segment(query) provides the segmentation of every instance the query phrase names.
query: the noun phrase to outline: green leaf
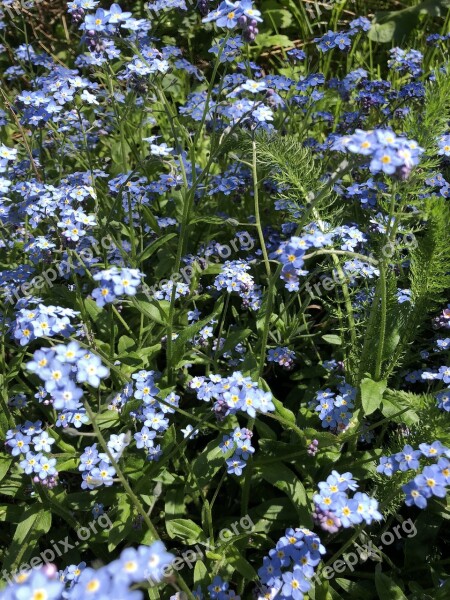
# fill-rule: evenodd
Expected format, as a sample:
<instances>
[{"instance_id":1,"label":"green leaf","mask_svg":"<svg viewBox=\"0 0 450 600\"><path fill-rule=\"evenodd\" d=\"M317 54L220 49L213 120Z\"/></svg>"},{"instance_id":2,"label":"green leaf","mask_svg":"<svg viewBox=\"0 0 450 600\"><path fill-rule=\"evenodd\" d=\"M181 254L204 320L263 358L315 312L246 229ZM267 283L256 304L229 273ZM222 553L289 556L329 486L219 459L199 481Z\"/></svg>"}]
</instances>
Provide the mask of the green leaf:
<instances>
[{"instance_id":1,"label":"green leaf","mask_svg":"<svg viewBox=\"0 0 450 600\"><path fill-rule=\"evenodd\" d=\"M234 331L227 336L226 341L224 345L220 351L220 355L228 351L233 349L236 345L244 340L248 339L251 334L253 333L251 329L245 328L247 329L239 329L238 331Z\"/></svg>"},{"instance_id":2,"label":"green leaf","mask_svg":"<svg viewBox=\"0 0 450 600\"><path fill-rule=\"evenodd\" d=\"M284 492L289 498L297 511L299 518L301 524L308 527L312 524L309 503L304 486L293 471L287 466L281 462L277 464L267 464L258 469L256 464L255 467L263 478L275 487Z\"/></svg>"},{"instance_id":3,"label":"green leaf","mask_svg":"<svg viewBox=\"0 0 450 600\"><path fill-rule=\"evenodd\" d=\"M227 221L228 220L221 217L213 216L198 216L200 217L196 217L190 221L191 224L202 223L200 222L211 224L222 225L226 223Z\"/></svg>"},{"instance_id":4,"label":"green leaf","mask_svg":"<svg viewBox=\"0 0 450 600\"><path fill-rule=\"evenodd\" d=\"M291 501L286 497L277 497L264 502L258 506L250 510L249 514L254 524L251 532L264 534L271 529L281 527L283 524L291 526L292 522L298 518L297 512L292 505Z\"/></svg>"},{"instance_id":5,"label":"green leaf","mask_svg":"<svg viewBox=\"0 0 450 600\"><path fill-rule=\"evenodd\" d=\"M192 545L200 541L206 541L206 537L202 529L190 519L172 519L166 522L166 529L168 534L171 539L179 539L183 542L189 545Z\"/></svg>"},{"instance_id":6,"label":"green leaf","mask_svg":"<svg viewBox=\"0 0 450 600\"><path fill-rule=\"evenodd\" d=\"M84 300L84 304L87 312L90 317L94 323L96 322L100 315L103 311L103 309L98 306L95 301L89 298L88 298Z\"/></svg>"},{"instance_id":7,"label":"green leaf","mask_svg":"<svg viewBox=\"0 0 450 600\"><path fill-rule=\"evenodd\" d=\"M412 398L406 401L400 396L401 392L397 392L394 390L388 390L389 396L383 398L381 408L383 415L394 420L395 422L404 423L409 426L411 426L419 423L420 419L414 408L419 408L418 402L410 401L420 397L414 394L408 394Z\"/></svg>"},{"instance_id":8,"label":"green leaf","mask_svg":"<svg viewBox=\"0 0 450 600\"><path fill-rule=\"evenodd\" d=\"M407 600L407 598L402 591L394 582L390 577L381 572L381 566L377 565L376 569L375 578L375 583L376 589L378 593L379 600Z\"/></svg>"},{"instance_id":9,"label":"green leaf","mask_svg":"<svg viewBox=\"0 0 450 600\"><path fill-rule=\"evenodd\" d=\"M448 11L450 7L450 0L426 0L414 6L411 6L401 10L395 11L386 11L376 13L372 26L368 33L368 37L373 41L381 43L400 42L411 33L412 30L418 25L421 14L425 14L431 16L444 16Z\"/></svg>"},{"instance_id":10,"label":"green leaf","mask_svg":"<svg viewBox=\"0 0 450 600\"><path fill-rule=\"evenodd\" d=\"M194 571L194 586L195 588L199 585L205 586L204 585L208 579L208 571L205 565L202 560L197 560L195 564Z\"/></svg>"},{"instance_id":11,"label":"green leaf","mask_svg":"<svg viewBox=\"0 0 450 600\"><path fill-rule=\"evenodd\" d=\"M151 257L157 250L169 241L179 234L173 233L169 233L159 238L153 242L146 248L143 251L137 258L137 263L139 264Z\"/></svg>"},{"instance_id":12,"label":"green leaf","mask_svg":"<svg viewBox=\"0 0 450 600\"><path fill-rule=\"evenodd\" d=\"M342 341L340 337L340 336L332 334L327 334L322 336L322 339L330 344L337 345L342 345Z\"/></svg>"},{"instance_id":13,"label":"green leaf","mask_svg":"<svg viewBox=\"0 0 450 600\"><path fill-rule=\"evenodd\" d=\"M367 582L361 583L342 578L336 578L335 581L348 595L349 598L354 598L359 597L368 600L375 597L375 590L373 590L373 582ZM317 597L316 600L320 600Z\"/></svg>"},{"instance_id":14,"label":"green leaf","mask_svg":"<svg viewBox=\"0 0 450 600\"><path fill-rule=\"evenodd\" d=\"M380 43L389 43L393 38L395 34L396 28L396 24L394 20L383 23L373 23L371 29L369 30L368 37L373 41Z\"/></svg>"},{"instance_id":15,"label":"green leaf","mask_svg":"<svg viewBox=\"0 0 450 600\"><path fill-rule=\"evenodd\" d=\"M219 437L209 443L204 450L192 463L192 469L197 479L199 487L201 488L211 483L213 477L220 469L224 467L224 453L219 449L219 444L222 440L222 434Z\"/></svg>"},{"instance_id":16,"label":"green leaf","mask_svg":"<svg viewBox=\"0 0 450 600\"><path fill-rule=\"evenodd\" d=\"M119 423L120 419L119 415L116 411L108 410L100 414L96 415L95 420L100 429L107 429L111 428L115 426Z\"/></svg>"},{"instance_id":17,"label":"green leaf","mask_svg":"<svg viewBox=\"0 0 450 600\"><path fill-rule=\"evenodd\" d=\"M285 29L291 26L293 22L293 16L291 12L285 9L268 9L265 14L269 15L272 22L275 23L278 29Z\"/></svg>"},{"instance_id":18,"label":"green leaf","mask_svg":"<svg viewBox=\"0 0 450 600\"><path fill-rule=\"evenodd\" d=\"M12 572L27 561L36 551L37 543L41 536L45 534L50 530L52 519L52 513L48 510L44 509L43 505L39 503L35 503L23 512L21 516L21 521L18 525L15 531L12 542L5 556L3 564L3 569Z\"/></svg>"},{"instance_id":19,"label":"green leaf","mask_svg":"<svg viewBox=\"0 0 450 600\"><path fill-rule=\"evenodd\" d=\"M122 542L126 538L132 527L131 513L132 509L129 497L124 493L119 493L118 496L117 509L115 513L114 523L113 527L109 530L108 539L108 551L110 552L116 548L118 544Z\"/></svg>"},{"instance_id":20,"label":"green leaf","mask_svg":"<svg viewBox=\"0 0 450 600\"><path fill-rule=\"evenodd\" d=\"M72 470L76 468L79 462L79 457L69 454L63 454L58 456L58 461L57 463L58 471L65 471Z\"/></svg>"},{"instance_id":21,"label":"green leaf","mask_svg":"<svg viewBox=\"0 0 450 600\"><path fill-rule=\"evenodd\" d=\"M183 486L172 487L168 489L165 495L165 515L166 521L174 519L179 518L185 514L185 495Z\"/></svg>"},{"instance_id":22,"label":"green leaf","mask_svg":"<svg viewBox=\"0 0 450 600\"><path fill-rule=\"evenodd\" d=\"M409 527L408 529L410 533L406 536L404 543L404 563L406 568L414 570L415 565L425 562L435 546L443 525L441 516L429 510L420 513L414 523L413 528ZM412 519L410 519L408 525L411 523Z\"/></svg>"},{"instance_id":23,"label":"green leaf","mask_svg":"<svg viewBox=\"0 0 450 600\"><path fill-rule=\"evenodd\" d=\"M141 209L143 214L143 218L146 223L150 226L152 230L159 234L161 233L161 230L155 217L151 211L148 206L141 205Z\"/></svg>"},{"instance_id":24,"label":"green leaf","mask_svg":"<svg viewBox=\"0 0 450 600\"><path fill-rule=\"evenodd\" d=\"M227 549L226 556L226 561L231 565L248 581L252 581L257 578L257 574L255 570L249 562L241 555L239 550L235 546L231 546Z\"/></svg>"},{"instance_id":25,"label":"green leaf","mask_svg":"<svg viewBox=\"0 0 450 600\"><path fill-rule=\"evenodd\" d=\"M149 301L148 297L145 294L141 293L132 297L132 302L135 307L141 312L152 320L161 325L165 325L167 321L168 317L163 307L161 302L153 301Z\"/></svg>"},{"instance_id":26,"label":"green leaf","mask_svg":"<svg viewBox=\"0 0 450 600\"><path fill-rule=\"evenodd\" d=\"M277 414L287 421L293 424L296 424L296 419L294 413L290 410L284 407L284 405L278 400L272 397L272 401L276 409L276 414Z\"/></svg>"},{"instance_id":27,"label":"green leaf","mask_svg":"<svg viewBox=\"0 0 450 600\"><path fill-rule=\"evenodd\" d=\"M13 457L12 456L1 453L0 456L0 481L2 481L5 476L6 476L13 461Z\"/></svg>"},{"instance_id":28,"label":"green leaf","mask_svg":"<svg viewBox=\"0 0 450 600\"><path fill-rule=\"evenodd\" d=\"M256 42L259 47L266 48L275 46L288 47L292 47L292 42L288 36L284 35L272 35L269 33L264 33L257 36Z\"/></svg>"},{"instance_id":29,"label":"green leaf","mask_svg":"<svg viewBox=\"0 0 450 600\"><path fill-rule=\"evenodd\" d=\"M202 328L210 323L213 317L220 313L224 300L222 296L216 303L212 314L205 318L187 327L181 331L172 346L172 364L176 367L183 358L187 342L191 340Z\"/></svg>"},{"instance_id":30,"label":"green leaf","mask_svg":"<svg viewBox=\"0 0 450 600\"><path fill-rule=\"evenodd\" d=\"M376 411L380 406L383 398L383 394L387 386L387 381L384 380L376 382L369 378L364 378L361 382L361 397L363 410L366 417Z\"/></svg>"},{"instance_id":31,"label":"green leaf","mask_svg":"<svg viewBox=\"0 0 450 600\"><path fill-rule=\"evenodd\" d=\"M125 353L130 350L136 346L136 342L131 338L125 335L124 335L119 339L118 346L118 350L119 354L121 354Z\"/></svg>"}]
</instances>

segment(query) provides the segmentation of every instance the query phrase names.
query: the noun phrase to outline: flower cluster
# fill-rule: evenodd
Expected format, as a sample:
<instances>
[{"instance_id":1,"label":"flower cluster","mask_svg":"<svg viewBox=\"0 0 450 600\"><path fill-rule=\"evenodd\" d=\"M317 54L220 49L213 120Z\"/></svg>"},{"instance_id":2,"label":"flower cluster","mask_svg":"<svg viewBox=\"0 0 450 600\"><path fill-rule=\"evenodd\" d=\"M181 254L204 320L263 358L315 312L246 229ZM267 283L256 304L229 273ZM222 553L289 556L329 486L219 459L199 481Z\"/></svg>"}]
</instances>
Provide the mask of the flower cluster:
<instances>
[{"instance_id":1,"label":"flower cluster","mask_svg":"<svg viewBox=\"0 0 450 600\"><path fill-rule=\"evenodd\" d=\"M44 384L36 396L40 402L44 401L47 404L52 404L55 409L59 411L56 426L65 427L72 423L78 429L82 424L87 422L88 418L81 402L83 391L76 383L86 383L95 388L99 388L101 380L109 376L109 369L102 364L98 356L81 348L75 340L66 345L61 344L51 348L42 348L34 352L33 359L26 364L27 369L41 379Z\"/></svg>"},{"instance_id":2,"label":"flower cluster","mask_svg":"<svg viewBox=\"0 0 450 600\"><path fill-rule=\"evenodd\" d=\"M274 362L290 370L293 366L295 358L295 352L286 347L278 347L274 349L269 349L267 356L268 362Z\"/></svg>"},{"instance_id":3,"label":"flower cluster","mask_svg":"<svg viewBox=\"0 0 450 600\"><path fill-rule=\"evenodd\" d=\"M257 22L262 22L261 14L259 10L254 9L252 0L237 0L235 3L230 0L224 0L217 9L211 12L203 18L203 23L214 21L218 27L222 28L233 29L237 27L241 28L245 39L250 42L254 41L258 33Z\"/></svg>"},{"instance_id":4,"label":"flower cluster","mask_svg":"<svg viewBox=\"0 0 450 600\"><path fill-rule=\"evenodd\" d=\"M241 259L234 261L226 261L222 267L221 272L215 279L214 286L217 290L225 290L228 292L235 292L240 296L243 301L243 306L255 311L259 309L261 305L261 294L259 286L255 284L253 277L248 272L251 266Z\"/></svg>"},{"instance_id":5,"label":"flower cluster","mask_svg":"<svg viewBox=\"0 0 450 600\"><path fill-rule=\"evenodd\" d=\"M315 456L317 453L319 449L319 442L317 439L313 439L309 445L308 444L307 451L308 455L313 456Z\"/></svg>"},{"instance_id":6,"label":"flower cluster","mask_svg":"<svg viewBox=\"0 0 450 600\"><path fill-rule=\"evenodd\" d=\"M339 234L339 230L326 232L322 231L326 224L320 227L316 223L305 227L305 233L302 237L293 236L287 241L282 243L276 250L271 253L270 257L280 261L283 265L280 277L286 282L285 288L291 291L299 291L299 278L308 274L308 271L303 269L304 261L304 256L307 250L312 247L317 248L321 248L331 244L334 236Z\"/></svg>"},{"instance_id":7,"label":"flower cluster","mask_svg":"<svg viewBox=\"0 0 450 600\"><path fill-rule=\"evenodd\" d=\"M354 401L356 397L356 389L343 380L337 387L339 394L336 395L330 388L317 392L315 400L311 403L315 411L319 413L319 418L321 419L323 428L328 428L334 432L339 433L346 429L353 415L350 411L354 406Z\"/></svg>"},{"instance_id":8,"label":"flower cluster","mask_svg":"<svg viewBox=\"0 0 450 600\"><path fill-rule=\"evenodd\" d=\"M371 25L369 20L363 16L350 22L350 30L347 32L334 32L330 30L323 36L319 38L315 38L314 41L319 49L324 53L338 47L341 50L349 50L351 43L351 37L362 31L367 31Z\"/></svg>"},{"instance_id":9,"label":"flower cluster","mask_svg":"<svg viewBox=\"0 0 450 600\"><path fill-rule=\"evenodd\" d=\"M390 130L384 129L379 129L372 131L365 131L358 128L353 135L337 138L332 147L337 150L347 150L352 153L364 156L370 158L369 169L372 174L383 173L390 175L397 173L404 177L406 177L414 166L418 165L420 156L424 151L415 141L400 137Z\"/></svg>"},{"instance_id":10,"label":"flower cluster","mask_svg":"<svg viewBox=\"0 0 450 600\"><path fill-rule=\"evenodd\" d=\"M41 421L34 422L26 421L24 424L6 432L6 448L11 452L12 456L20 458L20 466L27 475L34 475L32 480L36 483L40 483L46 487L51 488L55 486L57 482L58 473L56 469L56 459L44 454L51 453L52 446L55 442L48 432L43 430Z\"/></svg>"},{"instance_id":11,"label":"flower cluster","mask_svg":"<svg viewBox=\"0 0 450 600\"><path fill-rule=\"evenodd\" d=\"M378 501L362 492L355 493L352 497L348 496L347 490L355 491L359 487L350 472L340 474L336 471L332 471L331 475L324 481L318 483L319 491L313 497L315 508L313 515L314 520L322 529L331 533L338 531L341 527L348 528L364 522L370 525L374 520L381 520L382 516L378 509Z\"/></svg>"},{"instance_id":12,"label":"flower cluster","mask_svg":"<svg viewBox=\"0 0 450 600\"><path fill-rule=\"evenodd\" d=\"M47 306L40 304L36 307L21 308L17 311L15 320L11 325L12 336L22 347L37 338L60 336L67 337L76 332L70 320L79 315L80 313L71 309L51 305Z\"/></svg>"},{"instance_id":13,"label":"flower cluster","mask_svg":"<svg viewBox=\"0 0 450 600\"><path fill-rule=\"evenodd\" d=\"M388 66L395 71L402 73L408 72L414 77L420 76L422 72L422 68L423 54L416 50L406 51L398 47L390 49L391 58L388 62Z\"/></svg>"},{"instance_id":14,"label":"flower cluster","mask_svg":"<svg viewBox=\"0 0 450 600\"><path fill-rule=\"evenodd\" d=\"M437 370L425 370L418 372L422 381L441 381L448 386L446 389L439 391L436 395L437 404L438 408L447 412L450 412L450 366L442 366ZM438 350L445 349L447 345L446 340L437 340Z\"/></svg>"},{"instance_id":15,"label":"flower cluster","mask_svg":"<svg viewBox=\"0 0 450 600\"><path fill-rule=\"evenodd\" d=\"M234 590L230 588L230 584L217 575L212 580L211 584L207 586L208 598L216 600L240 600L240 596L238 596ZM195 600L202 600L205 598L200 585L193 592ZM179 594L170 597L170 600L179 600Z\"/></svg>"},{"instance_id":16,"label":"flower cluster","mask_svg":"<svg viewBox=\"0 0 450 600\"><path fill-rule=\"evenodd\" d=\"M258 570L258 574L265 587L263 597L273 598L273 597L297 600L303 600L304 596L311 588L309 580L313 577L315 568L321 560L321 555L326 553L318 535L305 528L286 529L284 536L279 539L276 545L263 560L263 566Z\"/></svg>"},{"instance_id":17,"label":"flower cluster","mask_svg":"<svg viewBox=\"0 0 450 600\"><path fill-rule=\"evenodd\" d=\"M6 147L4 144L0 144L0 173L6 172L8 163L16 160L18 150Z\"/></svg>"},{"instance_id":18,"label":"flower cluster","mask_svg":"<svg viewBox=\"0 0 450 600\"><path fill-rule=\"evenodd\" d=\"M404 472L411 470L419 471L420 467L420 459L424 457L438 462L425 466L413 479L402 487L406 497L405 502L406 506L416 506L423 509L427 507L427 501L432 497L444 498L447 492L447 488L450 484L450 449L446 447L438 440L431 444L421 443L418 450L413 449L410 445L406 445L401 451L393 455L382 457L376 471L390 477L397 471Z\"/></svg>"},{"instance_id":19,"label":"flower cluster","mask_svg":"<svg viewBox=\"0 0 450 600\"><path fill-rule=\"evenodd\" d=\"M163 398L160 389L156 386L156 381L160 377L160 373L153 371L142 370L132 375L132 381L125 386L120 393L114 395L108 408L121 412L127 403L133 401L133 407L129 414L136 422L143 425L142 429L134 434L137 448L145 450L148 460L155 461L161 457L161 448L159 444L155 444L156 438L164 433L169 428L169 420L167 416L174 413L179 405L180 398L174 391L170 391Z\"/></svg>"},{"instance_id":20,"label":"flower cluster","mask_svg":"<svg viewBox=\"0 0 450 600\"><path fill-rule=\"evenodd\" d=\"M233 456L226 461L228 473L240 476L246 464L246 460L255 452L255 448L251 444L252 433L249 429L237 427L230 435L225 435L219 448L225 453L233 449L234 453Z\"/></svg>"},{"instance_id":21,"label":"flower cluster","mask_svg":"<svg viewBox=\"0 0 450 600\"><path fill-rule=\"evenodd\" d=\"M53 565L48 564L42 568L21 572L20 579L7 587L2 597L6 600L40 599L53 600L86 600L90 598L104 598L108 597L121 598L129 600L143 600L144 594L137 590L129 589L135 584L150 581L153 585L162 581L166 573L170 568L175 556L167 551L162 541L155 541L150 546L142 545L135 549L130 547L122 551L119 558L96 570L85 566L85 562L78 565L71 565L60 574Z\"/></svg>"},{"instance_id":22,"label":"flower cluster","mask_svg":"<svg viewBox=\"0 0 450 600\"><path fill-rule=\"evenodd\" d=\"M116 473L114 468L111 464L111 459L108 453L99 453L97 449L97 444L85 448L83 453L80 458L79 470L82 474L82 479L81 488L91 490L103 485L110 487L113 483L113 479ZM125 448L129 443L125 434L120 434L111 436L107 444L108 449L111 456L115 461L119 460Z\"/></svg>"},{"instance_id":23,"label":"flower cluster","mask_svg":"<svg viewBox=\"0 0 450 600\"><path fill-rule=\"evenodd\" d=\"M113 267L102 271L94 275L94 280L100 282L99 287L92 292L92 295L99 307L103 307L107 303L111 303L120 295L133 296L137 293L137 289L141 282L143 275L138 269L121 268Z\"/></svg>"},{"instance_id":24,"label":"flower cluster","mask_svg":"<svg viewBox=\"0 0 450 600\"><path fill-rule=\"evenodd\" d=\"M243 376L241 372L237 371L228 377L223 377L219 375L211 375L208 377L193 377L189 383L189 387L195 391L198 399L207 402L215 400L213 408L218 419L222 419L231 414L235 414L239 411L246 413L250 417L255 417L257 411L261 413L273 412L275 407L272 401L272 394L269 392L265 392L258 387L258 383L251 380L251 378Z\"/></svg>"},{"instance_id":25,"label":"flower cluster","mask_svg":"<svg viewBox=\"0 0 450 600\"><path fill-rule=\"evenodd\" d=\"M159 289L154 293L154 297L158 300L162 300L171 301L172 296L173 292L175 295L175 299L185 296L189 295L190 291L190 288L188 284L181 282L175 282L170 280L167 282L161 283Z\"/></svg>"}]
</instances>

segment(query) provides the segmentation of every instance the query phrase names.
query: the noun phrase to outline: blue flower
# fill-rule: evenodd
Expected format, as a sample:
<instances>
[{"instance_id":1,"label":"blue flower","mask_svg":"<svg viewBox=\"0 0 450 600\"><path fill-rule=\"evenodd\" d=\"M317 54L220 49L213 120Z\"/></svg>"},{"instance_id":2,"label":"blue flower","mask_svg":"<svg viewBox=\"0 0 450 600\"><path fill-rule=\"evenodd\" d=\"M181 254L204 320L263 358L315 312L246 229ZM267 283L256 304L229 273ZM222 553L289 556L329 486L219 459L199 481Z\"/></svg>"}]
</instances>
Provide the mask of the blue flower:
<instances>
[{"instance_id":1,"label":"blue flower","mask_svg":"<svg viewBox=\"0 0 450 600\"><path fill-rule=\"evenodd\" d=\"M34 454L32 451L27 452L25 457L19 464L26 474L37 473L36 468L38 467L40 460L43 456L40 454Z\"/></svg>"},{"instance_id":2,"label":"blue flower","mask_svg":"<svg viewBox=\"0 0 450 600\"><path fill-rule=\"evenodd\" d=\"M82 572L76 585L72 589L69 595L70 600L76 600L77 597L104 597L109 595L112 591L111 578L107 570L103 569L94 570L94 569L88 567Z\"/></svg>"},{"instance_id":3,"label":"blue flower","mask_svg":"<svg viewBox=\"0 0 450 600\"><path fill-rule=\"evenodd\" d=\"M153 446L153 441L156 436L156 431L151 431L148 427L144 426L141 431L134 434L134 438L136 441L136 447L139 449L144 448L149 448Z\"/></svg>"},{"instance_id":4,"label":"blue flower","mask_svg":"<svg viewBox=\"0 0 450 600\"><path fill-rule=\"evenodd\" d=\"M406 471L410 469L419 469L419 457L421 456L421 452L418 450L414 450L410 445L406 445L401 452L397 453L394 457L398 464L399 471Z\"/></svg>"},{"instance_id":5,"label":"blue flower","mask_svg":"<svg viewBox=\"0 0 450 600\"><path fill-rule=\"evenodd\" d=\"M59 600L63 591L64 586L62 582L58 581L47 576L43 570L32 570L25 580L25 582L18 585L14 591L14 595L7 596L16 600L27 600L39 598L45 598L45 600Z\"/></svg>"},{"instance_id":6,"label":"blue flower","mask_svg":"<svg viewBox=\"0 0 450 600\"><path fill-rule=\"evenodd\" d=\"M230 474L234 474L238 476L242 475L243 469L245 468L246 464L244 460L241 460L240 454L236 454L226 461L227 465L227 472Z\"/></svg>"},{"instance_id":7,"label":"blue flower","mask_svg":"<svg viewBox=\"0 0 450 600\"><path fill-rule=\"evenodd\" d=\"M215 576L211 584L207 588L210 595L211 600L221 600L221 594L227 591L229 587L228 582L223 581L220 576Z\"/></svg>"},{"instance_id":8,"label":"blue flower","mask_svg":"<svg viewBox=\"0 0 450 600\"><path fill-rule=\"evenodd\" d=\"M103 460L99 465L95 467L90 471L91 483L92 485L99 486L101 485L110 486L113 484L113 478L116 473L114 468L108 464Z\"/></svg>"},{"instance_id":9,"label":"blue flower","mask_svg":"<svg viewBox=\"0 0 450 600\"><path fill-rule=\"evenodd\" d=\"M98 517L104 514L104 505L101 503L95 503L92 509L92 514L94 518L94 519L98 519Z\"/></svg>"},{"instance_id":10,"label":"blue flower","mask_svg":"<svg viewBox=\"0 0 450 600\"><path fill-rule=\"evenodd\" d=\"M383 455L380 459L380 462L376 469L378 473L381 473L389 477L391 477L398 469L399 471L399 466L395 456L391 456L387 457Z\"/></svg>"},{"instance_id":11,"label":"blue flower","mask_svg":"<svg viewBox=\"0 0 450 600\"><path fill-rule=\"evenodd\" d=\"M448 452L448 448L443 445L440 441L434 441L431 445L424 443L419 444L419 448L424 456L427 457L436 458Z\"/></svg>"},{"instance_id":12,"label":"blue flower","mask_svg":"<svg viewBox=\"0 0 450 600\"><path fill-rule=\"evenodd\" d=\"M164 568L171 564L175 557L173 554L167 552L164 545L161 541L157 541L148 546L141 546L138 548L138 552L141 564L143 568L144 577L152 582L160 582L164 576Z\"/></svg>"},{"instance_id":13,"label":"blue flower","mask_svg":"<svg viewBox=\"0 0 450 600\"><path fill-rule=\"evenodd\" d=\"M22 454L26 454L30 451L30 447L31 437L18 432L12 439L8 440L7 444L12 450L11 452L12 456L18 456Z\"/></svg>"},{"instance_id":14,"label":"blue flower","mask_svg":"<svg viewBox=\"0 0 450 600\"><path fill-rule=\"evenodd\" d=\"M282 593L286 598L291 598L294 600L303 600L303 592L307 592L311 588L311 584L307 580L300 566L295 566L292 572L287 572L282 575L283 582Z\"/></svg>"},{"instance_id":15,"label":"blue flower","mask_svg":"<svg viewBox=\"0 0 450 600\"><path fill-rule=\"evenodd\" d=\"M80 399L83 395L83 390L77 387L73 381L69 380L63 384L61 388L52 391L53 405L56 410L72 410L78 408Z\"/></svg>"},{"instance_id":16,"label":"blue flower","mask_svg":"<svg viewBox=\"0 0 450 600\"><path fill-rule=\"evenodd\" d=\"M49 477L57 475L57 471L55 467L56 463L56 458L50 458L42 456L37 466L36 467L35 471L38 475L40 479L44 480Z\"/></svg>"},{"instance_id":17,"label":"blue flower","mask_svg":"<svg viewBox=\"0 0 450 600\"><path fill-rule=\"evenodd\" d=\"M104 31L109 20L109 12L99 8L94 15L86 15L83 27L86 30L90 30L98 32Z\"/></svg>"},{"instance_id":18,"label":"blue flower","mask_svg":"<svg viewBox=\"0 0 450 600\"><path fill-rule=\"evenodd\" d=\"M441 498L445 497L446 493L445 484L446 484L445 479L437 465L432 465L424 468L422 473L418 475L414 478L414 482L423 495L427 498L433 495Z\"/></svg>"},{"instance_id":19,"label":"blue flower","mask_svg":"<svg viewBox=\"0 0 450 600\"><path fill-rule=\"evenodd\" d=\"M423 488L421 491L415 481L412 481L402 486L402 489L406 495L405 502L406 506L412 506L414 505L420 508L426 508L427 504L427 496L423 494Z\"/></svg>"},{"instance_id":20,"label":"blue flower","mask_svg":"<svg viewBox=\"0 0 450 600\"><path fill-rule=\"evenodd\" d=\"M111 562L106 568L114 579L114 581L124 583L128 585L142 581L145 577L144 573L145 569L141 557L136 549L132 548L126 548L120 553L120 558Z\"/></svg>"},{"instance_id":21,"label":"blue flower","mask_svg":"<svg viewBox=\"0 0 450 600\"><path fill-rule=\"evenodd\" d=\"M333 507L337 517L339 518L341 522L343 527L346 528L351 526L362 522L363 518L361 514L358 510L358 504L356 500L347 498L340 497L336 502L335 506Z\"/></svg>"},{"instance_id":22,"label":"blue flower","mask_svg":"<svg viewBox=\"0 0 450 600\"><path fill-rule=\"evenodd\" d=\"M77 381L82 382L86 382L93 387L98 388L101 380L109 376L109 369L103 365L102 366L101 360L98 356L91 354L89 357L80 359L77 365Z\"/></svg>"},{"instance_id":23,"label":"blue flower","mask_svg":"<svg viewBox=\"0 0 450 600\"><path fill-rule=\"evenodd\" d=\"M51 447L55 442L56 440L50 437L46 431L43 431L32 439L34 446L35 451L51 452Z\"/></svg>"}]
</instances>

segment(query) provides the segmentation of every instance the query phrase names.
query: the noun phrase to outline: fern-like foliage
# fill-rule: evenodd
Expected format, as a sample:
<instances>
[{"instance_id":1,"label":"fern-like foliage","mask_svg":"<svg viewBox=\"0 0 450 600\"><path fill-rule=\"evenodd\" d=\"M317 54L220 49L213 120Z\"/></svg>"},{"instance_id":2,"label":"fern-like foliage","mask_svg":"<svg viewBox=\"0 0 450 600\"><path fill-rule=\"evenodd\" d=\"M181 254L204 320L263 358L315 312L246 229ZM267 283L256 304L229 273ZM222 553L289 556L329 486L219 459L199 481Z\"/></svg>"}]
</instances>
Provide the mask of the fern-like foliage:
<instances>
[{"instance_id":1,"label":"fern-like foliage","mask_svg":"<svg viewBox=\"0 0 450 600\"><path fill-rule=\"evenodd\" d=\"M253 149L251 145L255 144L258 168L262 171L262 178L269 177L276 182L280 189L279 197L292 201L297 206L305 207L304 216L309 216L312 208L320 212L320 208L327 209L327 220L330 220L329 208L333 203L333 186L335 181L341 174L345 166L333 174L326 174L324 165L318 161L310 149L302 145L296 136L290 135L283 136L278 133L271 133L262 131L256 133L254 137L248 136L240 138L238 146L247 158L251 156ZM337 217L339 211L335 208L333 217Z\"/></svg>"},{"instance_id":2,"label":"fern-like foliage","mask_svg":"<svg viewBox=\"0 0 450 600\"><path fill-rule=\"evenodd\" d=\"M420 113L416 110L411 112L406 118L404 124L404 129L409 137L416 140L425 150L427 159L434 161L436 165L440 162L438 158L433 150L436 146L436 138L448 132L448 122L450 118L450 76L448 72L442 71L436 71L434 74L434 80L427 83L425 87L425 97L420 109Z\"/></svg>"},{"instance_id":3,"label":"fern-like foliage","mask_svg":"<svg viewBox=\"0 0 450 600\"><path fill-rule=\"evenodd\" d=\"M272 177L280 187L288 190L294 190L303 196L302 201L307 202L310 198L309 191L317 189L318 178L321 172L310 150L302 145L294 136L284 136L262 132L256 136L255 141L258 164L269 169L272 173Z\"/></svg>"},{"instance_id":4,"label":"fern-like foliage","mask_svg":"<svg viewBox=\"0 0 450 600\"><path fill-rule=\"evenodd\" d=\"M440 307L448 297L450 286L450 204L444 199L437 196L426 201L427 226L423 235L418 240L418 247L411 252L411 281L412 303L410 309L403 319L399 342L388 367L388 372L399 366L401 355L406 353L409 346L415 339L429 319L430 313Z\"/></svg>"},{"instance_id":5,"label":"fern-like foliage","mask_svg":"<svg viewBox=\"0 0 450 600\"><path fill-rule=\"evenodd\" d=\"M383 414L390 418L392 422L401 425L394 429L390 428L390 432L384 447L384 455L389 456L401 451L407 443L416 450L422 442L429 444L436 440L440 440L445 445L450 445L450 436L447 423L448 419L446 414L437 409L435 398L430 394L417 394L388 388L384 394ZM383 505L384 516L397 514L404 501L404 494L400 487L412 480L416 473L412 471L401 472L397 471L390 480L390 485L386 485L386 476L374 473L373 478L377 488L377 497ZM398 494L391 494L397 489ZM385 401L390 403L388 408ZM397 414L402 410L402 414Z\"/></svg>"}]
</instances>

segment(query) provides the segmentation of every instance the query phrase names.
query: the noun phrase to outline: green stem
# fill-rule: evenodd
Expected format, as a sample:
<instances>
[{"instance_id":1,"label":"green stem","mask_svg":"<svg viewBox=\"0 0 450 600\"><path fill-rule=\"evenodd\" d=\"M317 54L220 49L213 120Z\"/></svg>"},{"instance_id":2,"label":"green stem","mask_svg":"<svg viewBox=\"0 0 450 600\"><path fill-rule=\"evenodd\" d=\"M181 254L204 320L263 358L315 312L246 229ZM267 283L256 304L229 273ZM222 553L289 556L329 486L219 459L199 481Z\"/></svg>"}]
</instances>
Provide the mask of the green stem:
<instances>
[{"instance_id":1,"label":"green stem","mask_svg":"<svg viewBox=\"0 0 450 600\"><path fill-rule=\"evenodd\" d=\"M117 462L112 455L110 450L95 420L95 415L92 410L87 401L84 401L84 405L98 439L112 466L115 470L118 477L133 504L138 512L142 517L152 535L154 540L159 540L160 538L157 531L150 518L139 499L135 494L132 489ZM190 600L195 600L194 596L180 574L178 574L178 582L180 586L187 595Z\"/></svg>"},{"instance_id":2,"label":"green stem","mask_svg":"<svg viewBox=\"0 0 450 600\"><path fill-rule=\"evenodd\" d=\"M374 374L375 381L379 381L381 377L381 373L383 360L383 356L386 332L387 311L386 286L386 275L384 262L380 266L380 287L381 305L380 328L376 362Z\"/></svg>"}]
</instances>

